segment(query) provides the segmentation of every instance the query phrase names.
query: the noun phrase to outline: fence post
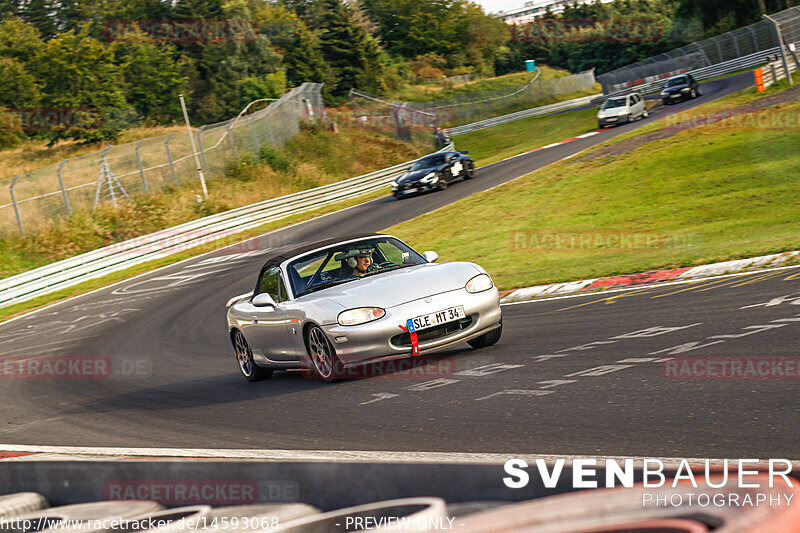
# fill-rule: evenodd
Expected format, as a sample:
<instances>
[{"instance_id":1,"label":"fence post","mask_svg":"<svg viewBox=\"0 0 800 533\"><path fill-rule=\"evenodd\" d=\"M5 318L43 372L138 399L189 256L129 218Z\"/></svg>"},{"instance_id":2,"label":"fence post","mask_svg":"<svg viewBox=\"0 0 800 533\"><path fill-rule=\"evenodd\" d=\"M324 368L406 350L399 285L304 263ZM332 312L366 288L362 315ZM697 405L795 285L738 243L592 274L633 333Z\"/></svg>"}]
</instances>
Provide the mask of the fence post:
<instances>
[{"instance_id":1,"label":"fence post","mask_svg":"<svg viewBox=\"0 0 800 533\"><path fill-rule=\"evenodd\" d=\"M180 184L179 183L174 166L174 164L169 146L169 143L173 135L175 135L175 132L171 132L173 133L168 134L164 143L166 155L167 157L172 177L176 184Z\"/></svg>"},{"instance_id":2,"label":"fence post","mask_svg":"<svg viewBox=\"0 0 800 533\"><path fill-rule=\"evenodd\" d=\"M754 51L756 52L760 51L760 48L758 42L757 35L755 31L752 27L752 25L749 25L745 27L748 29L751 34L753 40L754 46Z\"/></svg>"},{"instance_id":3,"label":"fence post","mask_svg":"<svg viewBox=\"0 0 800 533\"><path fill-rule=\"evenodd\" d=\"M149 195L149 189L140 155L140 148L144 140L144 138L136 143L135 149L135 153L138 167L143 187L144 193Z\"/></svg>"},{"instance_id":4,"label":"fence post","mask_svg":"<svg viewBox=\"0 0 800 533\"><path fill-rule=\"evenodd\" d=\"M733 40L735 49L736 51L736 57L742 57L742 55L740 51L737 34L732 32L731 31L731 36Z\"/></svg>"},{"instance_id":5,"label":"fence post","mask_svg":"<svg viewBox=\"0 0 800 533\"><path fill-rule=\"evenodd\" d=\"M261 149L261 143L255 127L255 119L251 118L250 123L250 128L253 141L256 150L256 154L259 154Z\"/></svg>"},{"instance_id":6,"label":"fence post","mask_svg":"<svg viewBox=\"0 0 800 533\"><path fill-rule=\"evenodd\" d=\"M66 159L61 161L57 169L57 176L62 194L62 198L64 203L67 214L67 216L71 216L71 211L66 190L63 182L62 175L62 169L67 160Z\"/></svg>"},{"instance_id":7,"label":"fence post","mask_svg":"<svg viewBox=\"0 0 800 533\"><path fill-rule=\"evenodd\" d=\"M21 235L24 236L24 229L15 195L13 190L16 183L20 175L16 175L12 180L12 182L9 188L10 195L12 202L15 214L19 229Z\"/></svg>"},{"instance_id":8,"label":"fence post","mask_svg":"<svg viewBox=\"0 0 800 533\"><path fill-rule=\"evenodd\" d=\"M204 125L198 129L196 137L201 157L202 165L205 169L206 173L210 176L211 172L206 156L202 141L202 134L206 126Z\"/></svg>"},{"instance_id":9,"label":"fence post","mask_svg":"<svg viewBox=\"0 0 800 533\"><path fill-rule=\"evenodd\" d=\"M226 127L226 135L229 141L231 150L233 154L234 158L238 158L238 154L235 146L235 142L233 134L232 125L233 127L233 122Z\"/></svg>"},{"instance_id":10,"label":"fence post","mask_svg":"<svg viewBox=\"0 0 800 533\"><path fill-rule=\"evenodd\" d=\"M724 61L724 59L721 47L717 39L717 37L712 37L711 40L715 45L717 49L718 53L718 59L717 63L720 63Z\"/></svg>"},{"instance_id":11,"label":"fence post","mask_svg":"<svg viewBox=\"0 0 800 533\"><path fill-rule=\"evenodd\" d=\"M772 24L777 35L779 47L781 52L782 62L787 78L790 87L794 85L791 73L789 69L788 62L786 55L786 47L784 42L782 33L779 22L765 14L761 15Z\"/></svg>"}]
</instances>

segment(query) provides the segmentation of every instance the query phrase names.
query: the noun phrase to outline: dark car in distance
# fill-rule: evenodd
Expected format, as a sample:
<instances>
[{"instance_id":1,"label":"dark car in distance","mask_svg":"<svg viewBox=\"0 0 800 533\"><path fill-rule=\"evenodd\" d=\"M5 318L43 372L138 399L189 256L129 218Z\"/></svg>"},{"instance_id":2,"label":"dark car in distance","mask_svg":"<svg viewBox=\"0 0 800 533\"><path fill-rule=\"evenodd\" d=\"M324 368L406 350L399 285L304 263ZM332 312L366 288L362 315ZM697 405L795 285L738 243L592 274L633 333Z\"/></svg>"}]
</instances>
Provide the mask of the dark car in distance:
<instances>
[{"instance_id":1,"label":"dark car in distance","mask_svg":"<svg viewBox=\"0 0 800 533\"><path fill-rule=\"evenodd\" d=\"M684 74L672 77L667 80L664 88L660 95L663 104L666 105L691 99L701 96L699 83L689 74Z\"/></svg>"},{"instance_id":2,"label":"dark car in distance","mask_svg":"<svg viewBox=\"0 0 800 533\"><path fill-rule=\"evenodd\" d=\"M443 190L452 182L461 178L470 179L474 177L474 162L465 152L449 151L431 154L416 161L408 171L393 181L391 185L391 191L393 196L398 199L417 192L433 190Z\"/></svg>"}]
</instances>

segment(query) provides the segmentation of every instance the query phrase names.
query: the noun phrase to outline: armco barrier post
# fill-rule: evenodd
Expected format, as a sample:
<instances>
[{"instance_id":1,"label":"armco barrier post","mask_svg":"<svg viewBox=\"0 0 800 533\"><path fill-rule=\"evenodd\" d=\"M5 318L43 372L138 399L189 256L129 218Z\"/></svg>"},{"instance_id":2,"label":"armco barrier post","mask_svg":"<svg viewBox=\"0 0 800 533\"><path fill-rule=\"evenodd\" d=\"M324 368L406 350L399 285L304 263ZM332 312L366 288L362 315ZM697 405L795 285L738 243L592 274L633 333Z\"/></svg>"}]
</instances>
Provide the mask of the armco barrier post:
<instances>
[{"instance_id":1,"label":"armco barrier post","mask_svg":"<svg viewBox=\"0 0 800 533\"><path fill-rule=\"evenodd\" d=\"M20 175L16 175L12 180L12 182L9 188L9 191L19 229L21 235L24 236L24 230L19 210L19 207L17 202L15 196L13 189Z\"/></svg>"}]
</instances>

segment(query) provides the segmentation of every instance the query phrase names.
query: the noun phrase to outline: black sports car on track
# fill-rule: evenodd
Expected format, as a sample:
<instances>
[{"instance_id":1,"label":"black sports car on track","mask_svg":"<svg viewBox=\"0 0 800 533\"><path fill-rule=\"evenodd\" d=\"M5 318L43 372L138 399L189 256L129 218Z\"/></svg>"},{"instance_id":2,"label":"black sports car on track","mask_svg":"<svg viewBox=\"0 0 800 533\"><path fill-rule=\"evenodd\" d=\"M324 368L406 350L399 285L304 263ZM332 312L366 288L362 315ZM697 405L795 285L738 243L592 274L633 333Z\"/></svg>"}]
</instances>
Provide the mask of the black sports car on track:
<instances>
[{"instance_id":1,"label":"black sports car on track","mask_svg":"<svg viewBox=\"0 0 800 533\"><path fill-rule=\"evenodd\" d=\"M469 179L474 178L474 161L464 152L449 151L431 154L417 160L407 172L394 180L391 185L391 190L394 197L400 199L406 195L422 191L433 190L443 190L453 181L460 178Z\"/></svg>"},{"instance_id":2,"label":"black sports car on track","mask_svg":"<svg viewBox=\"0 0 800 533\"><path fill-rule=\"evenodd\" d=\"M669 105L669 104L695 98L701 96L701 92L699 84L690 74L684 74L683 75L675 76L667 80L664 88L660 95L663 105Z\"/></svg>"}]
</instances>

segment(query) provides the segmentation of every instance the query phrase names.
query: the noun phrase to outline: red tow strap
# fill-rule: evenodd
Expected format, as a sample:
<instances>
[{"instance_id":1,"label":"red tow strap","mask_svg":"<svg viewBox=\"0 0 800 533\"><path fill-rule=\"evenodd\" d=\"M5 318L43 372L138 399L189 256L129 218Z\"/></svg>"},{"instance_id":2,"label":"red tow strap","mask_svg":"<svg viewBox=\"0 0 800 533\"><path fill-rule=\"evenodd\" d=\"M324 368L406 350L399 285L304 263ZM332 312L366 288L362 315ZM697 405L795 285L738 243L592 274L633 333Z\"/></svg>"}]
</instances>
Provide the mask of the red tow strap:
<instances>
[{"instance_id":1,"label":"red tow strap","mask_svg":"<svg viewBox=\"0 0 800 533\"><path fill-rule=\"evenodd\" d=\"M400 324L399 328L404 331L408 331L410 335L411 345L412 343L412 356L417 356L420 354L418 338L412 319L408 319L406 328Z\"/></svg>"}]
</instances>

